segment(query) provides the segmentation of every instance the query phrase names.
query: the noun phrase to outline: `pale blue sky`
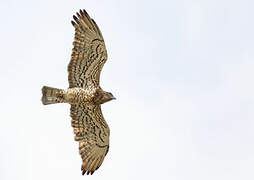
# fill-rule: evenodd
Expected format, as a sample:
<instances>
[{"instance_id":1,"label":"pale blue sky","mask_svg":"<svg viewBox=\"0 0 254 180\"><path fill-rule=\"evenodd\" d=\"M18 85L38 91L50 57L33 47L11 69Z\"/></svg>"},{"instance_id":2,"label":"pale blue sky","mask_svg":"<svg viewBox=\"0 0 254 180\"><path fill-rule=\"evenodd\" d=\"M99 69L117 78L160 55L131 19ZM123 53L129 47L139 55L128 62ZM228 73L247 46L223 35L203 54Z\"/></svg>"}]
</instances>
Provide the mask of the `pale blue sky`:
<instances>
[{"instance_id":1,"label":"pale blue sky","mask_svg":"<svg viewBox=\"0 0 254 180\"><path fill-rule=\"evenodd\" d=\"M109 0L105 1L93 0L65 1L33 0L0 0L0 18L1 22L0 37L1 59L0 63L1 95L0 111L1 115L0 134L0 180L85 179L130 179L211 180L254 180L254 86L253 82L254 72L254 0L183 0L173 1L159 0L155 1L143 0L136 1L132 0L126 1ZM67 88L67 67L70 57L74 30L70 22L73 14L80 9L86 9L99 26L106 42L109 58L104 67L101 79L102 87L107 91L111 91L117 99L102 106L104 116L111 129L110 150L101 167L93 176L83 177L80 170L81 159L78 153L78 144L74 142L69 114L69 105L63 104L44 106L40 103L42 85L46 85L61 88Z\"/></svg>"}]
</instances>

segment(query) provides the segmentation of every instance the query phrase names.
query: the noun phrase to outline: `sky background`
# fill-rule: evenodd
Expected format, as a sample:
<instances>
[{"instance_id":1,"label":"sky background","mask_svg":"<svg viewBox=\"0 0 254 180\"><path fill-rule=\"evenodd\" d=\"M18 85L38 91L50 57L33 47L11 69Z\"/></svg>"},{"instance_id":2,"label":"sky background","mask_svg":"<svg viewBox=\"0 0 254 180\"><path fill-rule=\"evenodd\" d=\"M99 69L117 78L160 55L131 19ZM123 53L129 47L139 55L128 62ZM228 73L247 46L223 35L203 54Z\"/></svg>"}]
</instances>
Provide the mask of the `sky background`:
<instances>
[{"instance_id":1,"label":"sky background","mask_svg":"<svg viewBox=\"0 0 254 180\"><path fill-rule=\"evenodd\" d=\"M71 1L61 0L0 0L0 46L1 50L0 61L1 98L0 105L0 180L8 180L89 179L98 180L107 179L138 180L143 179L150 180L159 179L182 180L254 180L254 86L253 82L254 72L254 0L155 0L130 0L126 1L110 0L75 0ZM70 22L74 13L83 7L97 23L102 31L106 44L109 57L101 76L101 85L104 90L112 92L117 99L102 106L103 114L111 129L110 150L102 165L93 176L83 177L80 170L81 160L78 151L78 143L73 140L73 132L70 121L68 104L62 104L43 106L41 102L41 87L44 85L67 89L67 65L70 59L74 29Z\"/></svg>"}]
</instances>

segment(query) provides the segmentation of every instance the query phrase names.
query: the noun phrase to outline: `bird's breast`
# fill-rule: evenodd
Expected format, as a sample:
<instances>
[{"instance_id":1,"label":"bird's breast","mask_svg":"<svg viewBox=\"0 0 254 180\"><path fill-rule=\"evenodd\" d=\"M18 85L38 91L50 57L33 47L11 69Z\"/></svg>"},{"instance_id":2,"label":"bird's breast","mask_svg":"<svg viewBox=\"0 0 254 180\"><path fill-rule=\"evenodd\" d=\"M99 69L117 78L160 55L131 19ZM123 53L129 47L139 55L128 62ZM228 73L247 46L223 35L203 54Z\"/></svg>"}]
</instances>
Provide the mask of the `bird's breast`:
<instances>
[{"instance_id":1,"label":"bird's breast","mask_svg":"<svg viewBox=\"0 0 254 180\"><path fill-rule=\"evenodd\" d=\"M70 88L66 90L66 101L71 104L84 104L91 103L94 96L96 90L92 89L76 88Z\"/></svg>"}]
</instances>

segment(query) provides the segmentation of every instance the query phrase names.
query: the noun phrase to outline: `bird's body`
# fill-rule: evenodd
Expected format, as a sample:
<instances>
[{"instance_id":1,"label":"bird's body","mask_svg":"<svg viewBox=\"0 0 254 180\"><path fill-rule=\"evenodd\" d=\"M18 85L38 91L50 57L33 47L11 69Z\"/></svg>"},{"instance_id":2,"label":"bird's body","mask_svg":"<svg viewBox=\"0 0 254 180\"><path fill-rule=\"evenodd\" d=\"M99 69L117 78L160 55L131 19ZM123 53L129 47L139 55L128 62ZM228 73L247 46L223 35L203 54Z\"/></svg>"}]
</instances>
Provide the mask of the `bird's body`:
<instances>
[{"instance_id":1,"label":"bird's body","mask_svg":"<svg viewBox=\"0 0 254 180\"><path fill-rule=\"evenodd\" d=\"M61 89L53 88L45 86L44 86L42 90L42 91L45 95L43 97L43 102L45 105L49 104L60 103L79 104L85 105L91 103L93 103L93 99L96 94L96 89L94 88L69 88L65 90Z\"/></svg>"},{"instance_id":2,"label":"bird's body","mask_svg":"<svg viewBox=\"0 0 254 180\"><path fill-rule=\"evenodd\" d=\"M65 90L61 89L54 88L46 86L45 85L42 89L43 96L42 101L44 105L59 103L67 103L75 105L88 105L92 104L95 105L99 105L104 103L113 99L115 99L112 94L104 91L100 88L69 88Z\"/></svg>"},{"instance_id":3,"label":"bird's body","mask_svg":"<svg viewBox=\"0 0 254 180\"><path fill-rule=\"evenodd\" d=\"M82 160L82 167L81 165L82 174L93 174L95 170L99 168L103 161L109 149L109 136L110 132L107 124L103 117L101 110L101 104L102 104L116 98L112 94L101 89L99 83L100 73L104 64L107 59L107 54L105 44L101 33L93 18L92 20L85 10L81 10L77 15L72 17L76 20L71 22L75 29L75 33L71 58L68 68L68 72L69 88L65 90L44 86L42 89L42 103L45 105L59 103L69 103L71 106L71 113L70 115L72 119L71 124L74 129L75 138L74 139L79 142L79 150Z\"/></svg>"},{"instance_id":4,"label":"bird's body","mask_svg":"<svg viewBox=\"0 0 254 180\"><path fill-rule=\"evenodd\" d=\"M86 105L91 103L94 104L93 101L93 99L96 93L96 89L94 87L93 89L87 88L70 88L65 91L65 99L64 99L67 103L71 104L75 104Z\"/></svg>"}]
</instances>

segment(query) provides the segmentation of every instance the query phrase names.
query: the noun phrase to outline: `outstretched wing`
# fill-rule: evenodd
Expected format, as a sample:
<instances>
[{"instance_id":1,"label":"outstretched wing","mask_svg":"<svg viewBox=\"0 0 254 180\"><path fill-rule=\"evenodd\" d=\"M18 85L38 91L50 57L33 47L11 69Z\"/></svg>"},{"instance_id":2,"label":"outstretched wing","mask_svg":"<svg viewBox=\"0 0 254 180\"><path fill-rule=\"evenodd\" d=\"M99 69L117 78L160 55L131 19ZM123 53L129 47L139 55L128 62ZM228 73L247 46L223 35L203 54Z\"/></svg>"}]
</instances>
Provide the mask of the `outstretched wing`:
<instances>
[{"instance_id":1,"label":"outstretched wing","mask_svg":"<svg viewBox=\"0 0 254 180\"><path fill-rule=\"evenodd\" d=\"M99 29L94 20L90 18L90 17L85 10L80 10L77 16L73 16L75 22L71 21L73 26L75 27L75 33L71 58L70 62L68 66L68 70L69 76L68 74L69 86L70 88L77 87L86 87L91 86L96 89L99 85L100 72L101 72L103 66L107 59L107 53L104 41L101 33Z\"/></svg>"},{"instance_id":2,"label":"outstretched wing","mask_svg":"<svg viewBox=\"0 0 254 180\"><path fill-rule=\"evenodd\" d=\"M108 151L109 147L109 127L104 119L102 114L100 105L90 105L86 106L76 105L71 105L71 115L72 119L71 123L73 128L74 128L75 140L79 142L79 152L81 156L82 160L82 164L81 168L83 176L87 171L87 174L93 174L95 170L99 168L103 161Z\"/></svg>"}]
</instances>

